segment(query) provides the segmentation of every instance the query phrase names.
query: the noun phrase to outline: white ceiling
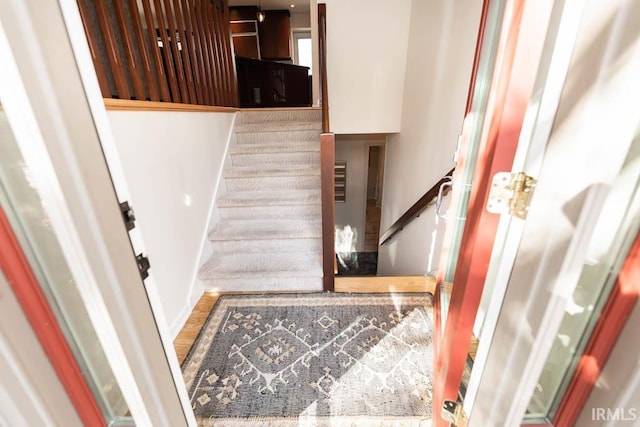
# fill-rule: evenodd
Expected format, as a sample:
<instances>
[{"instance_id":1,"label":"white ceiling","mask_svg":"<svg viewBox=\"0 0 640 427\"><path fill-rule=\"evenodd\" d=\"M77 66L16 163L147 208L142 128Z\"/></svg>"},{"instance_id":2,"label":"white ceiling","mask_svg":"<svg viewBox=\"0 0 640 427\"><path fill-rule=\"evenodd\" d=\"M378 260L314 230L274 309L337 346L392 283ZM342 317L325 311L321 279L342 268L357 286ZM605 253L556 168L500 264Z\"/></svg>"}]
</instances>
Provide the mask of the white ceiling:
<instances>
[{"instance_id":1,"label":"white ceiling","mask_svg":"<svg viewBox=\"0 0 640 427\"><path fill-rule=\"evenodd\" d=\"M309 12L310 10L309 0L260 0L261 8L265 10L280 9L289 9L291 13L300 12ZM258 0L229 0L229 6L258 6ZM296 5L291 9L290 5Z\"/></svg>"}]
</instances>

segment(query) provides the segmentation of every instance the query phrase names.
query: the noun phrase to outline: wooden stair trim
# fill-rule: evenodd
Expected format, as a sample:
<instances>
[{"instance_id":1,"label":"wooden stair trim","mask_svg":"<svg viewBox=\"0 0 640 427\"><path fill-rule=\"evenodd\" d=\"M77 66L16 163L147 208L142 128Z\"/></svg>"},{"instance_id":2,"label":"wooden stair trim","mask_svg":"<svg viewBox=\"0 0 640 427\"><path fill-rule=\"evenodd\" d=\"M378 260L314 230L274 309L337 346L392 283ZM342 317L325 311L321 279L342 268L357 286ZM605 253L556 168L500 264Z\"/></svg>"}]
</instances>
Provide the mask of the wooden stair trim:
<instances>
[{"instance_id":1,"label":"wooden stair trim","mask_svg":"<svg viewBox=\"0 0 640 427\"><path fill-rule=\"evenodd\" d=\"M435 277L429 276L373 276L369 277L357 276L351 276L345 277L335 276L335 292L373 293L386 292L420 292L435 293L436 281Z\"/></svg>"},{"instance_id":2,"label":"wooden stair trim","mask_svg":"<svg viewBox=\"0 0 640 427\"><path fill-rule=\"evenodd\" d=\"M266 108L248 107L242 107L237 109L238 111L249 112L262 112L285 111L283 112L292 111L321 111L321 107L315 107L270 107Z\"/></svg>"},{"instance_id":3,"label":"wooden stair trim","mask_svg":"<svg viewBox=\"0 0 640 427\"><path fill-rule=\"evenodd\" d=\"M232 113L239 111L239 109L234 107L227 107L189 104L166 102L151 101L131 100L111 98L103 98L105 108L109 111L159 111L182 112L209 112Z\"/></svg>"}]
</instances>

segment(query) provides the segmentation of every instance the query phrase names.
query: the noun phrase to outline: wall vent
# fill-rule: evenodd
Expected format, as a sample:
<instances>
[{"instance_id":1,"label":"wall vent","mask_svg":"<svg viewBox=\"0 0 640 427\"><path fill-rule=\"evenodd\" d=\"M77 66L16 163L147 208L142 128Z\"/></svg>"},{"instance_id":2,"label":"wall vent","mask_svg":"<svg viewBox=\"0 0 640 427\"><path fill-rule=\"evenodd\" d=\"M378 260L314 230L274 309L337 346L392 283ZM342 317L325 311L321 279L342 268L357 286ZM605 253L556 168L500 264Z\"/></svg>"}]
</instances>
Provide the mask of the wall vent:
<instances>
[{"instance_id":1,"label":"wall vent","mask_svg":"<svg viewBox=\"0 0 640 427\"><path fill-rule=\"evenodd\" d=\"M347 165L346 161L335 161L334 178L335 202L346 202L346 171Z\"/></svg>"}]
</instances>

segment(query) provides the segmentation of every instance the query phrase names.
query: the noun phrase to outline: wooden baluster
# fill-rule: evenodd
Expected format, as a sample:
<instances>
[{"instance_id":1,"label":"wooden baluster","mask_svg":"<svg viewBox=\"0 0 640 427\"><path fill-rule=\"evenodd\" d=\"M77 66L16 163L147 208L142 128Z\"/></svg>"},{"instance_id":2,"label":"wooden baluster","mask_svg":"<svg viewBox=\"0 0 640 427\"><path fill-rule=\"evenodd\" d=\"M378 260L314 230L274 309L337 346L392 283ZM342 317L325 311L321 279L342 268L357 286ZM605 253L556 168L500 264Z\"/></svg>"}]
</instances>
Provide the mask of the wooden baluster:
<instances>
[{"instance_id":1,"label":"wooden baluster","mask_svg":"<svg viewBox=\"0 0 640 427\"><path fill-rule=\"evenodd\" d=\"M221 105L225 106L229 106L229 93L230 83L226 71L226 63L224 43L224 35L222 29L221 17L222 15L222 1L220 5L214 8L213 24L215 31L216 37L215 41L219 59L218 66L221 79L221 95L222 101Z\"/></svg>"},{"instance_id":2,"label":"wooden baluster","mask_svg":"<svg viewBox=\"0 0 640 427\"><path fill-rule=\"evenodd\" d=\"M222 33L220 30L220 20L218 19L220 15L220 9L216 6L211 6L211 25L213 32L213 36L214 48L216 56L216 67L218 78L218 91L220 99L220 105L228 105L227 101L228 97L227 93L228 89L227 76L224 69L224 56L222 44Z\"/></svg>"},{"instance_id":3,"label":"wooden baluster","mask_svg":"<svg viewBox=\"0 0 640 427\"><path fill-rule=\"evenodd\" d=\"M112 74L115 82L117 93L117 97L123 99L131 99L130 92L123 65L120 58L114 33L113 32L106 5L104 0L96 0L95 5L99 23L104 39Z\"/></svg>"},{"instance_id":4,"label":"wooden baluster","mask_svg":"<svg viewBox=\"0 0 640 427\"><path fill-rule=\"evenodd\" d=\"M158 29L163 46L162 49L162 55L164 58L164 65L167 71L168 78L171 91L172 101L178 103L182 102L182 98L180 88L178 82L178 77L176 71L176 62L173 57L165 22L163 10L160 0L154 0L155 12L158 25Z\"/></svg>"},{"instance_id":5,"label":"wooden baluster","mask_svg":"<svg viewBox=\"0 0 640 427\"><path fill-rule=\"evenodd\" d=\"M194 71L195 65L195 57L192 57L192 51L191 47L192 43L191 35L187 30L187 10L184 14L181 10L182 6L181 2L178 0L174 0L174 8L176 16L176 21L179 28L180 37L182 50L181 51L184 62L184 70L186 74L191 103L195 104L199 104L198 83L197 75Z\"/></svg>"},{"instance_id":6,"label":"wooden baluster","mask_svg":"<svg viewBox=\"0 0 640 427\"><path fill-rule=\"evenodd\" d=\"M150 45L149 46L154 61L156 73L160 90L161 101L169 102L172 100L168 84L169 84L169 79L164 70L163 62L161 56L160 49L157 42L156 27L153 17L153 12L151 7L150 0L142 0L144 16L147 27L148 36Z\"/></svg>"},{"instance_id":7,"label":"wooden baluster","mask_svg":"<svg viewBox=\"0 0 640 427\"><path fill-rule=\"evenodd\" d=\"M209 2L205 1L201 1L201 7L203 27L206 35L205 39L207 48L212 80L211 84L215 103L214 105L222 105L222 101L219 90L220 85L218 73L218 69L216 65L216 61L214 47L214 38L215 36L212 30L211 14L211 10L214 6Z\"/></svg>"},{"instance_id":8,"label":"wooden baluster","mask_svg":"<svg viewBox=\"0 0 640 427\"><path fill-rule=\"evenodd\" d=\"M205 18L203 17L204 7L202 0L194 0L194 13L197 20L198 31L200 36L201 48L202 56L204 61L206 73L206 83L209 94L209 105L217 105L216 100L214 86L213 69L210 54L210 49L207 40L207 35L204 22Z\"/></svg>"},{"instance_id":9,"label":"wooden baluster","mask_svg":"<svg viewBox=\"0 0 640 427\"><path fill-rule=\"evenodd\" d=\"M110 88L109 83L103 62L97 48L97 43L95 39L96 35L91 30L88 25L89 19L89 14L88 7L86 3L87 0L79 0L78 3L83 25L93 61L102 95L105 98L111 98L113 95Z\"/></svg>"},{"instance_id":10,"label":"wooden baluster","mask_svg":"<svg viewBox=\"0 0 640 427\"><path fill-rule=\"evenodd\" d=\"M196 67L199 78L201 95L205 105L211 105L210 93L208 89L208 83L205 61L203 54L202 40L201 39L196 16L197 12L196 7L195 0L182 0L185 5L185 17L188 17L190 31L193 37L193 51L196 62Z\"/></svg>"},{"instance_id":11,"label":"wooden baluster","mask_svg":"<svg viewBox=\"0 0 640 427\"><path fill-rule=\"evenodd\" d=\"M218 14L218 34L220 34L220 40L222 55L222 62L221 66L225 77L226 87L226 99L225 106L231 106L235 105L233 93L234 77L231 73L229 65L230 63L229 58L231 54L230 46L228 43L230 29L229 22L229 16L226 12L224 5Z\"/></svg>"},{"instance_id":12,"label":"wooden baluster","mask_svg":"<svg viewBox=\"0 0 640 427\"><path fill-rule=\"evenodd\" d=\"M123 48L128 66L128 74L133 86L134 94L135 98L139 100L143 100L147 99L146 94L145 85L142 78L142 72L138 68L134 50L135 48L133 42L132 35L129 30L124 10L125 4L117 0L113 2L117 22L120 33L120 37L123 42Z\"/></svg>"},{"instance_id":13,"label":"wooden baluster","mask_svg":"<svg viewBox=\"0 0 640 427\"><path fill-rule=\"evenodd\" d=\"M164 0L165 14L166 21L169 34L168 38L171 48L174 66L182 101L184 103L189 103L191 96L196 94L190 92L188 87L183 65L182 55L178 45L178 41L177 38L178 34L174 20L174 15L172 7L172 0Z\"/></svg>"},{"instance_id":14,"label":"wooden baluster","mask_svg":"<svg viewBox=\"0 0 640 427\"><path fill-rule=\"evenodd\" d=\"M322 132L330 132L329 112L328 89L327 83L326 46L326 4L318 4L319 38L319 69L321 90L322 122Z\"/></svg>"},{"instance_id":15,"label":"wooden baluster","mask_svg":"<svg viewBox=\"0 0 640 427\"><path fill-rule=\"evenodd\" d=\"M129 0L128 2L134 29L134 33L142 64L150 101L159 101L160 97L158 89L158 82L152 71L149 55L144 38L144 34L137 2L136 0Z\"/></svg>"},{"instance_id":16,"label":"wooden baluster","mask_svg":"<svg viewBox=\"0 0 640 427\"><path fill-rule=\"evenodd\" d=\"M238 86L234 51L231 42L231 33L228 0L223 0L224 6L224 16L223 14L225 38L224 36L225 46L225 50L227 54L227 72L230 77L231 87L231 102L230 106L239 106L238 93Z\"/></svg>"}]
</instances>

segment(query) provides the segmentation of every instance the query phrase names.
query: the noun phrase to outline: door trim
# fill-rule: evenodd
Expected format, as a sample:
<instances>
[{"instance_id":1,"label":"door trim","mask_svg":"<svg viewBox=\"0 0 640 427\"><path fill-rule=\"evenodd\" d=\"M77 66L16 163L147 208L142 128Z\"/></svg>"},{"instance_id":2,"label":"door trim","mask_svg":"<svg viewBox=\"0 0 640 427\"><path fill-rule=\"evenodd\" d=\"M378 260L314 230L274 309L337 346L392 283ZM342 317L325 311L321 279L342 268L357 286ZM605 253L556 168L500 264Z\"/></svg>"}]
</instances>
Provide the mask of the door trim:
<instances>
[{"instance_id":1,"label":"door trim","mask_svg":"<svg viewBox=\"0 0 640 427\"><path fill-rule=\"evenodd\" d=\"M0 267L6 278L32 328L58 376L79 416L83 423L88 426L96 426L105 425L105 420L99 407L79 367L55 316L48 303L35 276L32 271L2 208L0 209Z\"/></svg>"},{"instance_id":2,"label":"door trim","mask_svg":"<svg viewBox=\"0 0 640 427\"><path fill-rule=\"evenodd\" d=\"M474 56L462 128L458 141L457 151L454 156L457 165L450 171L452 183L449 208L449 212L456 212L455 205L461 194L460 188L463 184L456 173L456 169L461 170L467 157L462 152L468 143L471 122L469 118L472 108L474 95L476 88L475 82L479 71L481 59L484 53L482 48L485 41L485 32L490 8L491 0L483 0ZM436 280L433 309L434 309L434 379L438 371L439 351L442 339L442 326L441 288L445 281L446 260L449 256L450 248L447 244L453 238L452 227L445 227L442 246L440 250L440 258ZM433 409L434 418L439 418L440 409Z\"/></svg>"}]
</instances>

